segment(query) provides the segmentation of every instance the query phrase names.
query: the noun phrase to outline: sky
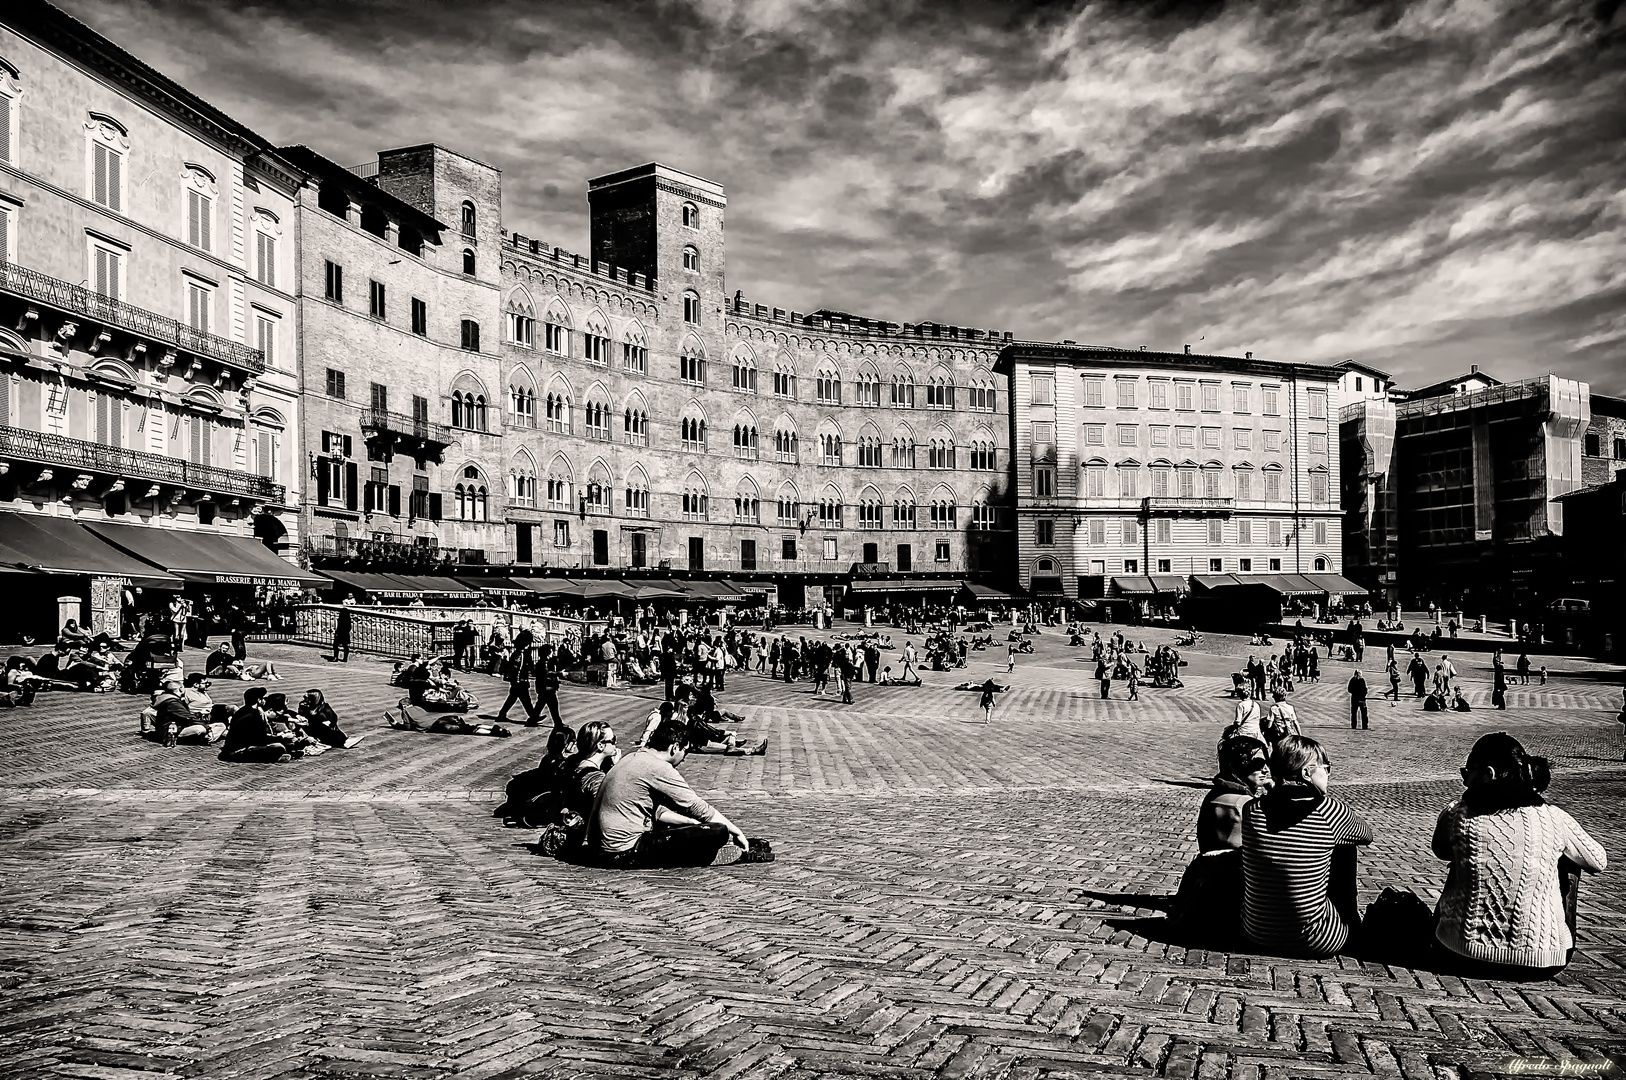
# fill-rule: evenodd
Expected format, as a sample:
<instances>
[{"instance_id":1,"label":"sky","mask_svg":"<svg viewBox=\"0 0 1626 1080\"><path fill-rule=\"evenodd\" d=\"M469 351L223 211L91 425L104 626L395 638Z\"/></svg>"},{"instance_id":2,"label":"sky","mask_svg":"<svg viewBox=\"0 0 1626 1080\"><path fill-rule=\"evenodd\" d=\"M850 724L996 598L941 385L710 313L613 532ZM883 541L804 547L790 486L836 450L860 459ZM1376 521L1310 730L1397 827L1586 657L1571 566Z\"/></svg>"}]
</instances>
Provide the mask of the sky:
<instances>
[{"instance_id":1,"label":"sky","mask_svg":"<svg viewBox=\"0 0 1626 1080\"><path fill-rule=\"evenodd\" d=\"M727 287L751 301L805 312L828 307L895 322L935 321L1011 331L1020 338L1333 363L1352 357L1416 386L1478 366L1504 380L1552 372L1626 395L1626 8L1621 1L1251 2L970 3L959 0L604 0L229 4L205 0L57 0L71 13L277 144L304 143L347 165L372 160L379 149L433 140L503 169L505 227L573 251L587 251L586 180L653 159L722 184L727 191Z\"/></svg>"}]
</instances>

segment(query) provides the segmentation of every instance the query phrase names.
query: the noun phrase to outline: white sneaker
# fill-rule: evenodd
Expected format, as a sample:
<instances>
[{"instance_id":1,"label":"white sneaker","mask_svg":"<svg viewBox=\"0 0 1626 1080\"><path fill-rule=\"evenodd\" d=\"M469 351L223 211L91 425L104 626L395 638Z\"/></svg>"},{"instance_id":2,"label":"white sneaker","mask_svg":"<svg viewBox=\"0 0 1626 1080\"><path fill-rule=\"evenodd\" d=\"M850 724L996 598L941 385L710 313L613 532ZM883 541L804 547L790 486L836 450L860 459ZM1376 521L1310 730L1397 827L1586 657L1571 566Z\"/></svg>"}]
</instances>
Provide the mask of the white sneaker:
<instances>
[{"instance_id":1,"label":"white sneaker","mask_svg":"<svg viewBox=\"0 0 1626 1080\"><path fill-rule=\"evenodd\" d=\"M356 747L362 742L366 736L365 734L347 738L342 747L344 749L350 749Z\"/></svg>"}]
</instances>

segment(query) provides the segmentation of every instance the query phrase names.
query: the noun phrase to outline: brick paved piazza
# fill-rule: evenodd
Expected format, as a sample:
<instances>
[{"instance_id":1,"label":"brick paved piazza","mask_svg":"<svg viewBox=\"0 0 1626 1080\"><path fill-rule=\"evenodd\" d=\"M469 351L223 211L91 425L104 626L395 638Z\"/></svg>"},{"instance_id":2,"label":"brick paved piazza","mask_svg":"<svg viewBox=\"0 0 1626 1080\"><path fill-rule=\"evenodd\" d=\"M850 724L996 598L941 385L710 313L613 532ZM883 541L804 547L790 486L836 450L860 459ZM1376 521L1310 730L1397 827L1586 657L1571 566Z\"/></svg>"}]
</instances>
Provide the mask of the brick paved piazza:
<instances>
[{"instance_id":1,"label":"brick paved piazza","mask_svg":"<svg viewBox=\"0 0 1626 1080\"><path fill-rule=\"evenodd\" d=\"M1599 1058L1626 1049L1626 835L1618 670L1559 660L1550 686L1513 689L1508 713L1433 714L1377 703L1371 732L1350 732L1341 715L1347 665L1333 663L1296 697L1306 730L1329 745L1338 789L1379 833L1360 865L1363 907L1385 883L1410 886L1432 902L1444 875L1426 847L1436 812L1460 787L1454 771L1477 734L1503 727L1555 761L1554 794L1608 850L1610 870L1584 882L1577 958L1556 982L1528 985L1471 982L1347 959L1311 962L1189 949L1164 942L1155 899L1172 891L1194 847L1191 828L1224 719L1232 658L1195 654L1184 691L1144 691L1141 703L1096 699L1086 666L1050 632L1020 663L991 730L955 681L1004 673L1004 654L912 689L863 687L851 708L761 678L733 678L723 700L772 741L766 758L691 758L683 768L697 787L780 853L773 865L668 872L603 872L545 860L489 816L506 778L542 754L542 734L522 729L510 740L396 733L374 719L393 698L379 660L330 667L309 651L273 646L290 692L323 684L350 727L372 732L362 748L280 766L226 766L203 748L165 750L135 737L136 698L56 694L0 723L5 762L0 802L0 1072L7 1076L144 1077L400 1076L1059 1077L1081 1073L1213 1078L1364 1074L1451 1078L1503 1070L1510 1056ZM569 687L562 696L571 723L606 717L627 727L650 708L649 695ZM1486 668L1470 661L1465 672L1486 697ZM494 705L495 681L468 679Z\"/></svg>"}]
</instances>

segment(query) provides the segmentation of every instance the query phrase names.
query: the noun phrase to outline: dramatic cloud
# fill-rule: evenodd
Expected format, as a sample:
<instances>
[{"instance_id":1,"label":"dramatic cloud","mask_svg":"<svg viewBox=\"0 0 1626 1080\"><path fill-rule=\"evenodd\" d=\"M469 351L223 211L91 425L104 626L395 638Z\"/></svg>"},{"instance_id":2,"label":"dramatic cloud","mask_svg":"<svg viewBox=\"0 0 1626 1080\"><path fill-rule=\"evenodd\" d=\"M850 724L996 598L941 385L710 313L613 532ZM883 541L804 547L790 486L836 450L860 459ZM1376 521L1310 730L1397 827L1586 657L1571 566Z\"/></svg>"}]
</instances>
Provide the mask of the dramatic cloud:
<instances>
[{"instance_id":1,"label":"dramatic cloud","mask_svg":"<svg viewBox=\"0 0 1626 1080\"><path fill-rule=\"evenodd\" d=\"M77 16L269 137L360 163L384 147L433 139L503 168L507 226L577 251L586 248L585 180L652 159L720 181L729 190L729 285L755 301L804 311L827 306L894 320L931 319L1010 330L1023 337L1233 352L1316 362L1356 357L1420 384L1477 363L1506 379L1552 370L1626 393L1626 14L1617 0L1567 4L1506 0L1364 4L1091 3L1087 5L696 0L228 5L65 0Z\"/></svg>"}]
</instances>

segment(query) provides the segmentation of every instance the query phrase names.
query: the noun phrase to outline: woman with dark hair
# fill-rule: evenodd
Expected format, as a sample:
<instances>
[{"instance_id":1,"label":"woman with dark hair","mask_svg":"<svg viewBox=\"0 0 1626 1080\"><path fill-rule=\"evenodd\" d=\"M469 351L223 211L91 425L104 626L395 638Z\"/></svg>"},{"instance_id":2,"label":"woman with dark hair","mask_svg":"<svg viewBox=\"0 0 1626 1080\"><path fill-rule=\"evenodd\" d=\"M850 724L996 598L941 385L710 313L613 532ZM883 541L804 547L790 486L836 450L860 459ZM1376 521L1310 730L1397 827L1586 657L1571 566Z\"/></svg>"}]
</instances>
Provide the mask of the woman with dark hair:
<instances>
[{"instance_id":1,"label":"woman with dark hair","mask_svg":"<svg viewBox=\"0 0 1626 1080\"><path fill-rule=\"evenodd\" d=\"M1284 955L1320 958L1335 955L1343 949L1360 920L1355 908L1355 879L1347 845L1368 845L1373 839L1372 827L1327 790L1331 764L1323 747L1313 739L1288 734L1274 746L1269 760L1275 785L1268 793L1242 806L1241 823L1244 883L1242 917L1245 934L1252 945ZM1346 858L1334 860L1341 847Z\"/></svg>"},{"instance_id":2,"label":"woman with dark hair","mask_svg":"<svg viewBox=\"0 0 1626 1080\"><path fill-rule=\"evenodd\" d=\"M524 706L528 722L538 720L537 710L531 699L529 686L534 674L534 660L532 652L533 635L529 629L522 629L515 637L513 648L502 669L502 676L510 685L510 691L496 718L498 722L506 721L509 710L517 702Z\"/></svg>"},{"instance_id":3,"label":"woman with dark hair","mask_svg":"<svg viewBox=\"0 0 1626 1080\"><path fill-rule=\"evenodd\" d=\"M1573 950L1573 910L1567 913L1560 882L1561 858L1588 872L1602 872L1608 862L1603 848L1565 811L1544 801L1541 794L1550 782L1548 760L1528 755L1520 742L1503 731L1485 735L1475 743L1461 772L1465 786L1464 796L1441 812L1431 843L1435 856L1452 864L1436 912L1435 940L1450 958L1472 967L1473 973L1490 978L1547 978L1565 967Z\"/></svg>"}]
</instances>

